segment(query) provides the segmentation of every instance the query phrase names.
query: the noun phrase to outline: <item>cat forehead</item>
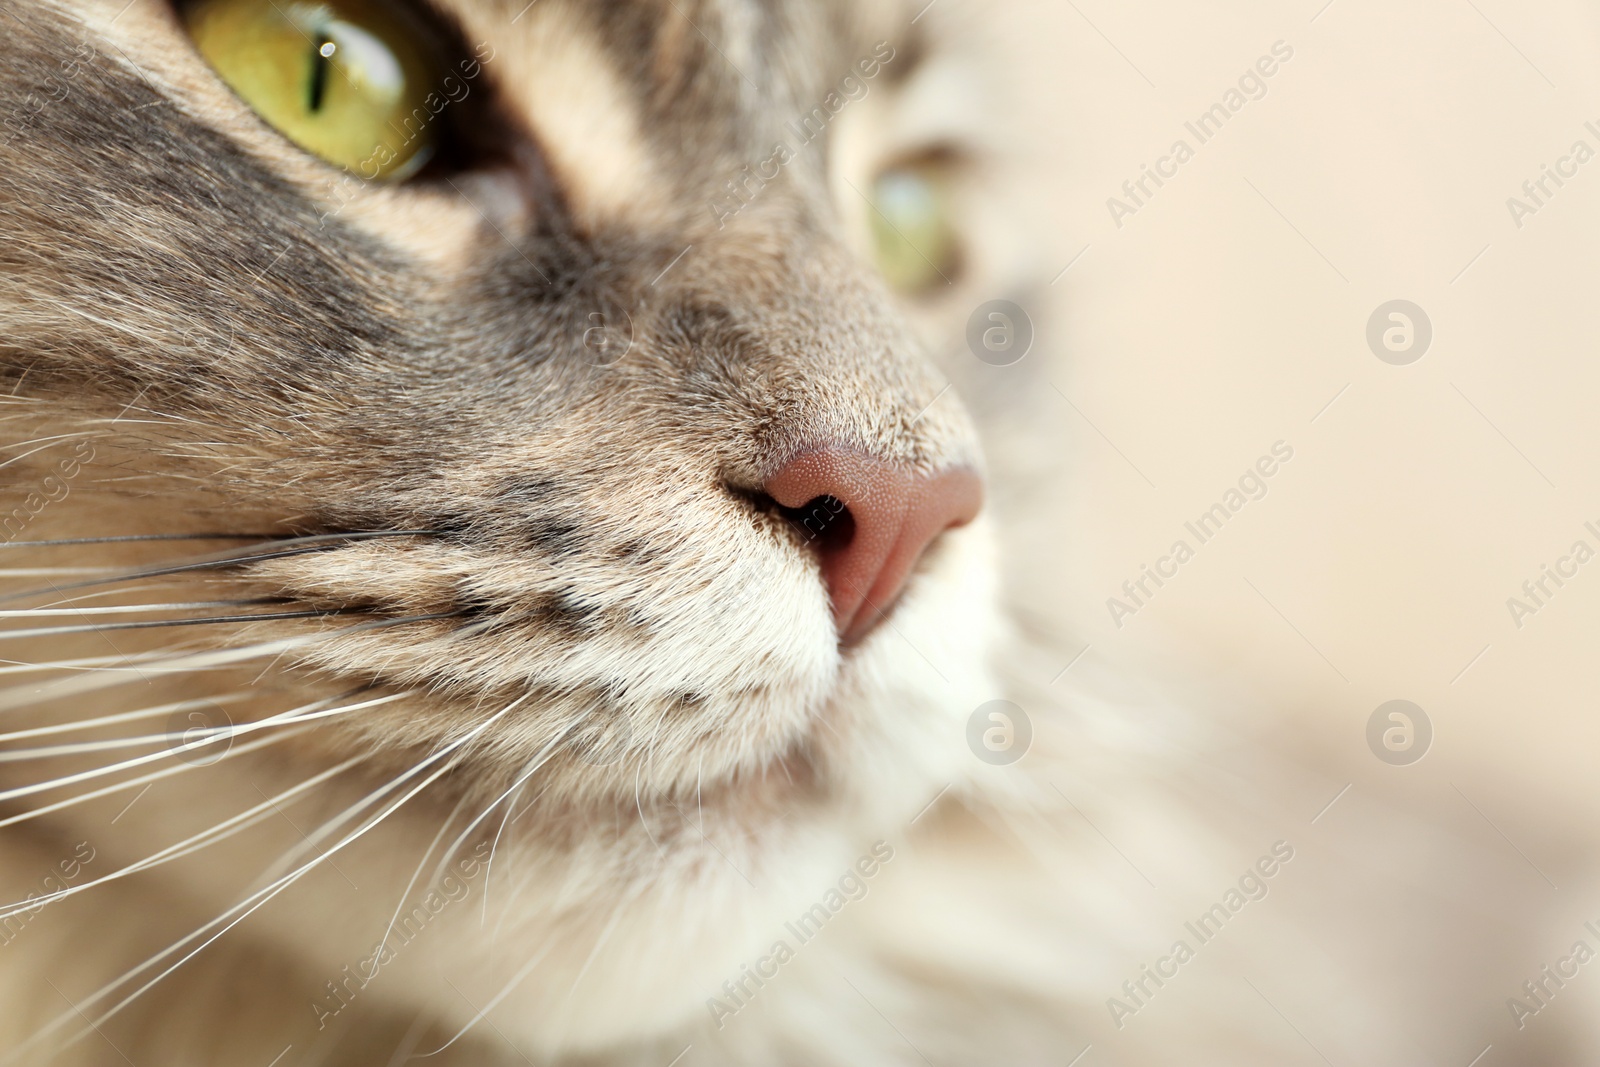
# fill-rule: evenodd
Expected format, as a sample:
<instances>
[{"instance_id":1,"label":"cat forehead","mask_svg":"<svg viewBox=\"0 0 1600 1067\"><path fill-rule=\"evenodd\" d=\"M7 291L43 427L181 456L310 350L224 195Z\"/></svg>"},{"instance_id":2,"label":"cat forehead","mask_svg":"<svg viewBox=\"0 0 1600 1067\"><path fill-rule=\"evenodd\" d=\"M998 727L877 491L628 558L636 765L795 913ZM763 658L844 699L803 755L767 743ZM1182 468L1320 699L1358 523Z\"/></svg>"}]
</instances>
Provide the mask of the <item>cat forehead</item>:
<instances>
[{"instance_id":1,"label":"cat forehead","mask_svg":"<svg viewBox=\"0 0 1600 1067\"><path fill-rule=\"evenodd\" d=\"M670 208L669 171L703 175L708 163L719 158L734 166L760 158L788 136L784 127L822 104L832 85L872 55L873 44L915 29L898 0L837 3L809 0L436 0L436 6L456 20L472 48L491 57L486 64L503 99L537 136L556 173L576 200L576 214L593 218L657 212Z\"/></svg>"},{"instance_id":2,"label":"cat forehead","mask_svg":"<svg viewBox=\"0 0 1600 1067\"><path fill-rule=\"evenodd\" d=\"M488 49L521 106L542 114L563 105L581 112L607 100L588 91L599 78L626 87L626 95L654 120L672 123L711 117L725 121L740 117L755 125L799 105L808 105L879 40L891 39L902 45L920 29L901 0L530 0L431 0L430 6L454 19L475 49Z\"/></svg>"}]
</instances>

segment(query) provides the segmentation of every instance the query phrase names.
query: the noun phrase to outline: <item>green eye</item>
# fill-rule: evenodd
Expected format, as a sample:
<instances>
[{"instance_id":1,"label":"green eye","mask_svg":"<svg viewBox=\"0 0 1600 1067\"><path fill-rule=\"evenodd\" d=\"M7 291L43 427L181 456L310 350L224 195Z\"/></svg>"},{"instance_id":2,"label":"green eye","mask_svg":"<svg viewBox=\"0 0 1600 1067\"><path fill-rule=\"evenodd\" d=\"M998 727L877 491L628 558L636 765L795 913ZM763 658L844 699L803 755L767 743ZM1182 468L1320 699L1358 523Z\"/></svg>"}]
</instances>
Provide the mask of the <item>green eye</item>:
<instances>
[{"instance_id":1,"label":"green eye","mask_svg":"<svg viewBox=\"0 0 1600 1067\"><path fill-rule=\"evenodd\" d=\"M185 8L186 24L197 49L226 83L266 121L298 145L326 161L367 178L401 179L418 170L432 152L438 135L425 102L438 73L418 28L381 0L331 0L315 3L298 0L199 0Z\"/></svg>"},{"instance_id":2,"label":"green eye","mask_svg":"<svg viewBox=\"0 0 1600 1067\"><path fill-rule=\"evenodd\" d=\"M959 247L944 181L934 166L925 164L896 167L882 173L873 184L871 222L876 262L886 280L899 291L915 294L952 281L958 268Z\"/></svg>"}]
</instances>

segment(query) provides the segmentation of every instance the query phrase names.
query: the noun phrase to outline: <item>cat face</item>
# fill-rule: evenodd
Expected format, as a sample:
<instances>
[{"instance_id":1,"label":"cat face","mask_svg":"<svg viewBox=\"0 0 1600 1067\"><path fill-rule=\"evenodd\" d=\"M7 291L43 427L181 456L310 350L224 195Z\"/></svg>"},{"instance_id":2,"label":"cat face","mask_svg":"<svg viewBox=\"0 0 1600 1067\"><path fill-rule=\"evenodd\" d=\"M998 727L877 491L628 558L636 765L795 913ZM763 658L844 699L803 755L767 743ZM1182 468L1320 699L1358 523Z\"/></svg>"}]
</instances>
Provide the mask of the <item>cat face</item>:
<instances>
[{"instance_id":1,"label":"cat face","mask_svg":"<svg viewBox=\"0 0 1600 1067\"><path fill-rule=\"evenodd\" d=\"M150 653L259 646L278 689L352 704L392 696L383 706L322 719L293 742L318 767L352 756L387 774L448 748L450 770L416 806L495 796L530 780L559 816L521 832L545 847L700 853L707 832L638 831L631 818L691 804L747 831L796 820L834 827L908 816L961 771L965 713L986 697L986 655L996 627L987 523L976 516L979 446L962 406L908 324L906 306L860 249L873 143L921 48L909 7L844 4L450 0L428 16L451 72L416 123L438 153L405 181L366 181L317 157L251 107L192 44L180 9L134 3L25 4L0 43L0 107L22 116L0 148L0 361L21 427L95 442L71 495L30 527L27 537L237 534L196 573L142 574L202 558L214 542L177 543L188 555L125 557L117 545L93 551L166 588L204 587L204 600L269 598L279 619L132 645ZM829 557L869 533L875 487L890 485L902 518L933 506L923 530L846 575L854 605ZM189 677L184 695L206 696L209 678Z\"/></svg>"},{"instance_id":2,"label":"cat face","mask_svg":"<svg viewBox=\"0 0 1600 1067\"><path fill-rule=\"evenodd\" d=\"M502 144L439 179L364 186L283 142L187 48L172 17L140 5L118 18L147 62L110 53L10 145L19 162L5 169L10 226L53 235L46 250L13 231L11 316L30 323L11 343L16 364L69 411L140 405L203 426L219 452L250 457L206 490L247 500L306 533L429 530L416 538L372 540L247 569L279 593L321 608L451 616L307 650L317 663L391 683L475 696L541 689L541 703L616 710L643 733L654 719L700 720L682 739L732 760L768 757L800 739L849 658L839 650L806 528L760 497L772 474L798 453L825 445L922 473L979 465L964 413L920 352L887 290L839 232L825 137L802 143L788 124L867 69L889 79L898 49L846 15L805 5L705 13L710 30L666 4L604 11L548 2L511 17L491 4L452 10L466 53L449 107L487 111ZM44 68L94 36L94 25L36 16L12 62ZM109 332L71 310L108 303L120 328ZM923 570L960 568L941 544Z\"/></svg>"}]
</instances>

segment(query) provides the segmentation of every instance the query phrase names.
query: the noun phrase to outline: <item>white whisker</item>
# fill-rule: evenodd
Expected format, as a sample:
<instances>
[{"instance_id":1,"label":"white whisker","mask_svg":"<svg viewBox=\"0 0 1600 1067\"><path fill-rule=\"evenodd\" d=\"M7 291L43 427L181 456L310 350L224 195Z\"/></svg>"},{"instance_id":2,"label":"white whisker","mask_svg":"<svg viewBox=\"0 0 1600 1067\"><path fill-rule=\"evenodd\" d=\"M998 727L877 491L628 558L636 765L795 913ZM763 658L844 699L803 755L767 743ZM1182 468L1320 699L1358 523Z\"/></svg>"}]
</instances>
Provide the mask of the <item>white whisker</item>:
<instances>
[{"instance_id":1,"label":"white whisker","mask_svg":"<svg viewBox=\"0 0 1600 1067\"><path fill-rule=\"evenodd\" d=\"M534 756L529 765L517 779L464 828L443 854L447 857L453 855L464 843L469 835L488 818L491 813L514 792L519 790L548 760L573 727L572 723L559 732ZM435 879L442 873L442 864L435 872Z\"/></svg>"},{"instance_id":2,"label":"white whisker","mask_svg":"<svg viewBox=\"0 0 1600 1067\"><path fill-rule=\"evenodd\" d=\"M332 631L292 636L233 648L204 650L173 655L160 653L125 657L124 662L137 663L140 679L151 672L174 671L184 672L239 663L360 632L447 617L447 613L376 620ZM35 687L14 687L0 692L0 712L35 705L46 701L76 696L125 683L131 679L120 677L89 676L63 679Z\"/></svg>"},{"instance_id":3,"label":"white whisker","mask_svg":"<svg viewBox=\"0 0 1600 1067\"><path fill-rule=\"evenodd\" d=\"M370 819L319 856L267 887L253 894L217 918L80 1001L78 1011L105 999L118 988L177 952L212 928L222 924L217 931L160 973L106 1011L72 1039L71 1044L94 1032L94 1028L108 1021L136 999L320 864L365 835L453 767L447 763L382 812ZM392 789L468 744L525 701L528 696L523 696L397 778L384 789ZM75 1012L62 1015L17 1048L1 1062L14 1062L18 1054L75 1018Z\"/></svg>"},{"instance_id":4,"label":"white whisker","mask_svg":"<svg viewBox=\"0 0 1600 1067\"><path fill-rule=\"evenodd\" d=\"M199 533L195 534L153 534L74 538L47 540L16 541L0 543L0 549L13 548L40 548L128 543L177 542L203 540L222 540L267 541L273 537L269 534L245 534Z\"/></svg>"},{"instance_id":5,"label":"white whisker","mask_svg":"<svg viewBox=\"0 0 1600 1067\"><path fill-rule=\"evenodd\" d=\"M88 601L113 597L121 597L153 590L165 591L171 589L171 583L154 581L139 585L121 585L111 588L95 589L72 596L64 596L37 606L42 609L62 608Z\"/></svg>"},{"instance_id":6,"label":"white whisker","mask_svg":"<svg viewBox=\"0 0 1600 1067\"><path fill-rule=\"evenodd\" d=\"M0 906L0 920L120 879L176 860L233 836L253 823L276 813L278 806L310 790L369 758L366 753L347 760L312 777L268 800L136 862L101 877L11 905Z\"/></svg>"},{"instance_id":7,"label":"white whisker","mask_svg":"<svg viewBox=\"0 0 1600 1067\"><path fill-rule=\"evenodd\" d=\"M22 454L0 463L0 469L10 466L40 452L45 451L61 441L96 436L90 432L79 432L46 438L39 438L13 446L0 446L1 447L20 447L26 444L33 444L41 441L46 442Z\"/></svg>"},{"instance_id":8,"label":"white whisker","mask_svg":"<svg viewBox=\"0 0 1600 1067\"><path fill-rule=\"evenodd\" d=\"M618 901L605 926L600 932L584 962L568 985L564 1007L569 1007L580 983L604 946L608 943L624 913L642 891L636 887ZM565 1021L571 1018L570 1012L564 1011L558 1014L558 1022L555 1033L555 1039L558 1043L564 1035Z\"/></svg>"},{"instance_id":9,"label":"white whisker","mask_svg":"<svg viewBox=\"0 0 1600 1067\"><path fill-rule=\"evenodd\" d=\"M0 596L0 602L31 598L74 589L113 584L147 578L194 573L323 552L360 541L391 537L432 536L433 530L405 530L401 531L378 531L308 535L276 539L245 546L243 551L233 550L190 557L182 563L135 569L62 587L36 588Z\"/></svg>"},{"instance_id":10,"label":"white whisker","mask_svg":"<svg viewBox=\"0 0 1600 1067\"><path fill-rule=\"evenodd\" d=\"M206 736L171 747L163 751L133 758L114 764L42 782L0 791L0 802L6 801L102 777L164 759L180 757L220 741L282 725L298 724L343 714L399 699L410 694L402 693L379 698L356 705L311 712L306 710L341 698L327 698L308 705L259 720L213 730L201 730Z\"/></svg>"},{"instance_id":11,"label":"white whisker","mask_svg":"<svg viewBox=\"0 0 1600 1067\"><path fill-rule=\"evenodd\" d=\"M414 870L410 878L398 897L395 909L379 943L380 949L385 948L407 900L421 875L423 868L467 801L464 795L444 820Z\"/></svg>"},{"instance_id":12,"label":"white whisker","mask_svg":"<svg viewBox=\"0 0 1600 1067\"><path fill-rule=\"evenodd\" d=\"M0 820L0 829L61 810L187 772L216 766L224 761L236 759L304 733L306 728L289 730L261 738L231 748L219 758L207 764L184 763L111 785Z\"/></svg>"},{"instance_id":13,"label":"white whisker","mask_svg":"<svg viewBox=\"0 0 1600 1067\"><path fill-rule=\"evenodd\" d=\"M483 886L481 894L480 930L486 925L492 871L501 838L512 815L523 787L520 783L506 804L506 810L491 844L490 854L485 864Z\"/></svg>"},{"instance_id":14,"label":"white whisker","mask_svg":"<svg viewBox=\"0 0 1600 1067\"><path fill-rule=\"evenodd\" d=\"M79 742L48 746L0 751L0 764L17 763L81 755L161 744L171 745L174 736L169 733L162 733ZM227 727L196 727L185 731L185 736L212 736L229 732Z\"/></svg>"},{"instance_id":15,"label":"white whisker","mask_svg":"<svg viewBox=\"0 0 1600 1067\"><path fill-rule=\"evenodd\" d=\"M0 630L0 640L40 638L78 634L100 633L193 626L239 624L262 621L276 621L331 617L350 613L342 610L309 610L190 618L101 623L9 630Z\"/></svg>"},{"instance_id":16,"label":"white whisker","mask_svg":"<svg viewBox=\"0 0 1600 1067\"><path fill-rule=\"evenodd\" d=\"M50 567L48 568L0 568L0 578L13 577L51 577L113 574L118 568L106 567Z\"/></svg>"},{"instance_id":17,"label":"white whisker","mask_svg":"<svg viewBox=\"0 0 1600 1067\"><path fill-rule=\"evenodd\" d=\"M450 858L456 854L468 837L511 792L517 789L541 768L555 748L565 736L567 731L563 730L536 754L530 766L501 796L491 803L461 831L441 855L441 859L432 876L434 880L438 880ZM307 837L303 843L280 858L264 877L271 878L271 873L291 864L299 855L303 855L331 833L330 827L338 826L347 816L348 812L334 817ZM526 695L518 700L517 705L528 699Z\"/></svg>"},{"instance_id":18,"label":"white whisker","mask_svg":"<svg viewBox=\"0 0 1600 1067\"><path fill-rule=\"evenodd\" d=\"M635 799L639 822L647 837L655 848L659 857L665 858L665 853L660 844L656 840L647 822L642 809L642 801L640 796L641 776L643 772L643 761L636 767L635 784Z\"/></svg>"},{"instance_id":19,"label":"white whisker","mask_svg":"<svg viewBox=\"0 0 1600 1067\"><path fill-rule=\"evenodd\" d=\"M510 890L513 898L522 893L538 872L536 867L529 865L522 877ZM491 945L499 941L504 924L513 913L513 909L508 907L503 909L490 938ZM523 806L521 810L513 813L512 818L513 823L532 810L548 789L548 785ZM484 888L487 889L487 881Z\"/></svg>"},{"instance_id":20,"label":"white whisker","mask_svg":"<svg viewBox=\"0 0 1600 1067\"><path fill-rule=\"evenodd\" d=\"M429 1058L445 1051L482 1021L528 977L548 952L554 940L547 940L544 946L520 968L495 996L488 1001L481 1009L477 1009L473 1017L445 1043L430 1053L413 1058ZM609 938L626 905L629 901L625 899L614 909L610 918L572 984L573 989L586 972L601 947Z\"/></svg>"},{"instance_id":21,"label":"white whisker","mask_svg":"<svg viewBox=\"0 0 1600 1067\"><path fill-rule=\"evenodd\" d=\"M405 1034L385 1067L401 1067L412 1059L412 1055L427 1029L429 1021L427 1015L419 1015Z\"/></svg>"},{"instance_id":22,"label":"white whisker","mask_svg":"<svg viewBox=\"0 0 1600 1067\"><path fill-rule=\"evenodd\" d=\"M0 675L36 673L42 671L97 671L101 672L120 671L140 672L155 670L152 666L140 666L154 664L173 656L170 651L91 657L72 660L20 661L0 659ZM222 670L226 666L186 668L182 673L198 673L204 670Z\"/></svg>"},{"instance_id":23,"label":"white whisker","mask_svg":"<svg viewBox=\"0 0 1600 1067\"><path fill-rule=\"evenodd\" d=\"M186 711L240 702L252 698L250 693L237 693L213 698L179 701L113 715L0 734L0 743L9 742L73 732L180 713Z\"/></svg>"},{"instance_id":24,"label":"white whisker","mask_svg":"<svg viewBox=\"0 0 1600 1067\"><path fill-rule=\"evenodd\" d=\"M0 619L13 618L69 617L129 614L144 612L190 610L230 607L283 602L282 598L260 597L243 599L101 606L77 607L56 607L16 610L0 610Z\"/></svg>"},{"instance_id":25,"label":"white whisker","mask_svg":"<svg viewBox=\"0 0 1600 1067\"><path fill-rule=\"evenodd\" d=\"M529 976L550 950L554 940L547 940L544 946L536 953L519 969L499 992L480 1009L475 1012L474 1016L440 1047L428 1053L411 1057L415 1059L424 1059L439 1055L447 1050L468 1033L491 1012Z\"/></svg>"}]
</instances>

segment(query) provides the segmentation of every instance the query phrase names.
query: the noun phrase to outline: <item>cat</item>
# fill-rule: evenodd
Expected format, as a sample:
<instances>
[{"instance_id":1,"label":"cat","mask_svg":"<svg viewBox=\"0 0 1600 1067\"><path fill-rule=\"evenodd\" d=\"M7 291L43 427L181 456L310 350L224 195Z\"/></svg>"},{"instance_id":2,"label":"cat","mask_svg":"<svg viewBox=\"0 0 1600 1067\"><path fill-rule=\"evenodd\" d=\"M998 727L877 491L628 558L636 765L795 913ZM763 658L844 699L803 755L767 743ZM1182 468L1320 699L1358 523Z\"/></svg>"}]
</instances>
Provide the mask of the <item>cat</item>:
<instances>
[{"instance_id":1,"label":"cat","mask_svg":"<svg viewBox=\"0 0 1600 1067\"><path fill-rule=\"evenodd\" d=\"M1062 447L1028 417L1052 367L1041 251L1018 184L1003 42L977 33L978 5L784 0L442 0L417 4L28 0L6 7L0 59L0 367L6 440L0 785L0 1063L170 1065L481 1063L697 1064L1270 1063L1403 1053L1405 1018L1316 953L1317 937L1361 928L1358 913L1303 930L1262 905L1314 862L1263 797L1302 769L1271 755L1249 776L1210 754L1206 722L1088 660L1035 577L1062 543L1047 489L1067 475ZM363 141L283 118L271 64L310 64L301 110L391 108ZM1279 1010L1267 973L1293 974L1297 997L1338 1000L1358 1026L1313 1045ZM1114 845L1136 834L1164 855L1208 859L1149 877ZM379 73L418 70L424 91L383 104ZM1224 960L1267 988L1187 976ZM1172 909L1135 907L1127 893L1160 882ZM1247 912L1257 939L1206 948ZM357 60L387 41L356 108Z\"/></svg>"}]
</instances>

